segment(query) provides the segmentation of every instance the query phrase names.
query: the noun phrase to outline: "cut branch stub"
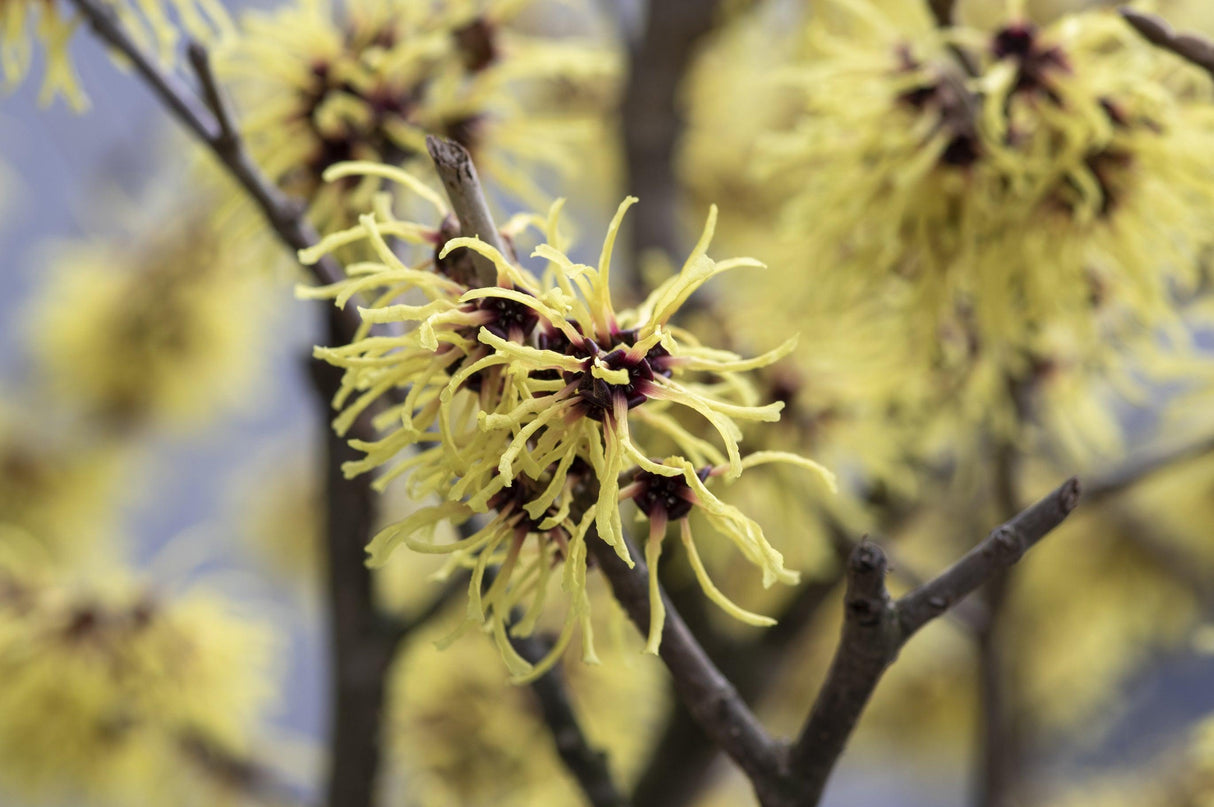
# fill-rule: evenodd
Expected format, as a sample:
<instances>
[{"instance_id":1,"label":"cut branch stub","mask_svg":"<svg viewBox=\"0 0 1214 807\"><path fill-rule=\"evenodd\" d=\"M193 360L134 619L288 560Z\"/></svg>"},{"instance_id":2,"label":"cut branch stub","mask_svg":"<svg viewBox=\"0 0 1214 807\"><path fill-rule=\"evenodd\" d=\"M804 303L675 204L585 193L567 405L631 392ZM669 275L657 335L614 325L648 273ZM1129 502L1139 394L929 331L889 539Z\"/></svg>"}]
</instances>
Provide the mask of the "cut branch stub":
<instances>
[{"instance_id":1,"label":"cut branch stub","mask_svg":"<svg viewBox=\"0 0 1214 807\"><path fill-rule=\"evenodd\" d=\"M495 225L469 152L458 143L431 135L426 138L427 148L452 206L453 211L460 224L460 233L465 237L481 239L504 256L508 254ZM472 257L476 269L476 281L479 286L495 286L497 279L497 272L491 260L475 253Z\"/></svg>"}]
</instances>

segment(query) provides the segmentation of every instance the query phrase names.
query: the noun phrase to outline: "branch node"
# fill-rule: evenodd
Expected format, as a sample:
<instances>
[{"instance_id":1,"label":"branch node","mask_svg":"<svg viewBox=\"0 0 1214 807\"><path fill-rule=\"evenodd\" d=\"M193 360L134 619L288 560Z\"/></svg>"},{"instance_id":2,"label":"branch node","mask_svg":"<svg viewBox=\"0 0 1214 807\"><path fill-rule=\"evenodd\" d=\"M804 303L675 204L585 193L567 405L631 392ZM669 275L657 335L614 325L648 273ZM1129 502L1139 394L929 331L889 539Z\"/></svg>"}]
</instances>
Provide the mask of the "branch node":
<instances>
[{"instance_id":1,"label":"branch node","mask_svg":"<svg viewBox=\"0 0 1214 807\"><path fill-rule=\"evenodd\" d=\"M239 138L234 116L223 94L213 70L208 49L196 40L190 40L187 46L187 58L199 81L204 102L215 118L219 131L212 136L217 149L232 149L238 144Z\"/></svg>"}]
</instances>

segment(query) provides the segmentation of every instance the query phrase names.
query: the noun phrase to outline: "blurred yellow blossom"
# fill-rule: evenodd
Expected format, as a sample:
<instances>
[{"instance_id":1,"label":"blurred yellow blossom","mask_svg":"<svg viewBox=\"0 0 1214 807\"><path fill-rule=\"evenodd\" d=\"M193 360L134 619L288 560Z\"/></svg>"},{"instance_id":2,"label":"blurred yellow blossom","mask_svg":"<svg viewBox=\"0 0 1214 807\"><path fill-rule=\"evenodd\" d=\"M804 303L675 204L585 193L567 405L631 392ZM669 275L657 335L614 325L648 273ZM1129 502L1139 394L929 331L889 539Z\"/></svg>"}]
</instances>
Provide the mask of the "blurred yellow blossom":
<instances>
[{"instance_id":1,"label":"blurred yellow blossom","mask_svg":"<svg viewBox=\"0 0 1214 807\"><path fill-rule=\"evenodd\" d=\"M94 565L87 574L45 570L28 546L35 538L6 525L0 547L0 674L6 682L0 693L0 783L33 799L48 800L85 796L116 804L149 803L218 804L226 788L221 776L206 776L206 749L241 754L249 751L257 717L270 699L269 658L272 643L266 628L215 594L198 588L167 598L115 567L102 576Z\"/></svg>"},{"instance_id":2,"label":"blurred yellow blossom","mask_svg":"<svg viewBox=\"0 0 1214 807\"><path fill-rule=\"evenodd\" d=\"M244 262L247 254L233 241L219 237L204 217L194 211L138 229L124 238L109 237L62 245L58 250L28 321L30 339L51 392L120 429L145 423L191 425L208 420L224 408L233 408L252 399L259 367L257 346L272 312L263 279Z\"/></svg>"},{"instance_id":3,"label":"blurred yellow blossom","mask_svg":"<svg viewBox=\"0 0 1214 807\"><path fill-rule=\"evenodd\" d=\"M327 0L300 0L273 12L248 15L242 37L217 57L222 73L231 77L239 99L249 108L242 131L264 170L287 191L308 201L313 221L323 229L350 225L381 184L375 176L352 177L326 184L321 179L326 168L345 160L380 161L422 172L429 168L424 139L429 134L446 136L474 152L480 173L496 185L539 205L551 198L538 191L537 173L555 171L568 178L579 173L578 150L599 137L598 122L613 92L553 95L553 87L614 86L617 57L607 46L586 37L561 38L524 33L513 20L539 0L462 0L445 3L416 3L405 0L356 0L342 7Z\"/></svg>"}]
</instances>

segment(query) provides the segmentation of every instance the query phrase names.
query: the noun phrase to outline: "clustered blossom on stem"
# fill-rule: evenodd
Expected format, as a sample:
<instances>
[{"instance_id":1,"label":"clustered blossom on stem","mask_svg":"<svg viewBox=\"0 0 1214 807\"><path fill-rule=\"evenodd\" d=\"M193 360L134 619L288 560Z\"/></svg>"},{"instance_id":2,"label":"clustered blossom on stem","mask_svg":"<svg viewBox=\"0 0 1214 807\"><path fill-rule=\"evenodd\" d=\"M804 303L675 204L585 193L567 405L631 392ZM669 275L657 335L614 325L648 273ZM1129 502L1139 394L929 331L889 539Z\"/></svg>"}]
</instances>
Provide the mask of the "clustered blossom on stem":
<instances>
[{"instance_id":1,"label":"clustered blossom on stem","mask_svg":"<svg viewBox=\"0 0 1214 807\"><path fill-rule=\"evenodd\" d=\"M616 55L588 37L560 38L523 33L513 18L540 4L539 0L435 3L406 0L355 0L342 6L323 0L302 0L268 14L250 14L243 23L243 36L217 55L218 70L231 80L238 101L248 106L241 130L260 165L283 189L308 201L313 221L323 229L350 225L380 185L366 177L325 184L321 174L341 161L365 160L407 165L412 170L427 170L425 136L434 135L450 138L472 151L483 175L529 201L552 198L539 192L534 177L539 170L577 174L576 148L597 132L598 117L609 102L617 71ZM545 91L552 86L567 88L566 98Z\"/></svg>"},{"instance_id":2,"label":"clustered blossom on stem","mask_svg":"<svg viewBox=\"0 0 1214 807\"><path fill-rule=\"evenodd\" d=\"M317 349L316 355L347 371L334 404L343 410L334 425L341 434L373 406L383 407L373 422L388 433L377 442L351 441L367 455L347 468L352 475L387 465L376 485L407 472L409 495L442 500L376 535L369 548L372 563L381 563L401 542L418 551L451 554L449 568L471 567L467 624L486 623L518 681L540 675L559 657L581 624L586 658L593 659L586 585L587 541L604 540L629 564L633 562L624 540L620 501L632 498L654 525L644 548L652 571L652 620L648 649L656 653L663 619L655 572L667 521L682 519L694 505L763 573L765 585L797 581L755 521L722 503L705 485L712 478L736 479L747 466L774 460L801 464L830 479L816 463L781 451L743 457L739 422L777 420L782 403L761 404L744 374L788 354L795 339L756 359L707 347L670 319L701 284L730 269L762 267L752 259L713 260L706 255L717 215L713 209L702 236L680 272L661 285L638 308L616 312L609 291L612 251L631 197L621 204L611 223L596 267L576 263L567 256L558 229L561 201L545 216L518 216L506 225L507 242L533 227L546 239L531 255L545 262L538 275L478 239L448 238L443 230L394 220L385 205L300 256L306 262L354 242L365 242L377 259L348 266L349 280L325 288L301 290L305 297L332 297L342 306L356 294L369 295L360 335L350 345ZM544 607L554 567L563 562L561 586L573 602L550 656L533 668L513 651L507 632L529 633ZM470 287L454 276L463 249L486 257L496 269L496 286ZM331 180L355 173L388 178L425 193L423 185L401 170L355 163L329 172ZM452 544L434 544L427 532L443 521L472 525L467 536ZM411 267L400 260L388 240L430 246L434 256ZM696 571L714 601L727 603L700 568ZM766 620L729 604L733 614L763 624ZM449 214L442 200L426 191L442 218ZM511 629L513 608L522 615ZM702 437L694 421L708 426Z\"/></svg>"}]
</instances>

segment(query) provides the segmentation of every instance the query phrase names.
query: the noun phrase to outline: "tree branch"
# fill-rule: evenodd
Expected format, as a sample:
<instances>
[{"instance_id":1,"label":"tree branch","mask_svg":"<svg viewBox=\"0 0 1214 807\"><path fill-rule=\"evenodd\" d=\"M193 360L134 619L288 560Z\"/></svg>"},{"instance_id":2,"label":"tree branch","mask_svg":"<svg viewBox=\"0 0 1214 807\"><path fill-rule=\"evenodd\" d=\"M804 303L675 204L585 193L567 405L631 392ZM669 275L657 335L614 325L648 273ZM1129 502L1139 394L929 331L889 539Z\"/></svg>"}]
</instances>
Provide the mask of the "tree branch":
<instances>
[{"instance_id":1,"label":"tree branch","mask_svg":"<svg viewBox=\"0 0 1214 807\"><path fill-rule=\"evenodd\" d=\"M778 747L771 739L730 682L710 660L662 590L661 595L666 605L666 616L660 643L660 656L672 675L676 692L704 732L741 767L753 783L762 804L775 804L778 789L779 763ZM649 623L648 570L634 547L628 547L636 565L631 569L620 559L613 548L598 538L592 529L587 539L591 553L611 585L614 595L638 630L647 632Z\"/></svg>"},{"instance_id":2,"label":"tree branch","mask_svg":"<svg viewBox=\"0 0 1214 807\"><path fill-rule=\"evenodd\" d=\"M329 749L331 764L326 803L330 807L369 807L374 801L381 758L381 721L387 672L402 634L401 628L381 615L375 603L372 573L365 563L365 547L371 537L377 508L370 474L348 479L341 466L361 456L328 426L328 402L340 384L343 371L315 358L310 363L323 415L322 426L325 454L326 545L330 643L332 664L331 679ZM331 344L341 344L336 309L329 310Z\"/></svg>"},{"instance_id":3,"label":"tree branch","mask_svg":"<svg viewBox=\"0 0 1214 807\"><path fill-rule=\"evenodd\" d=\"M334 807L363 807L371 804L380 757L380 715L386 671L398 642L399 630L384 621L374 607L370 573L364 562L364 550L374 518L375 506L368 476L348 481L340 469L344 462L358 458L356 453L328 427L330 401L340 382L340 371L314 362L314 380L322 398L325 427L327 524L326 529L331 637L334 654L331 747L332 763L327 802ZM124 29L114 11L101 0L70 0L103 42L129 60L135 72L178 121L204 143L258 207L283 244L295 251L316 245L319 236L305 218L305 206L288 198L261 173L244 146L215 80L205 48L194 42L187 55L199 78L205 105L175 76L162 70ZM361 322L354 303L328 312L328 344L348 344ZM345 278L343 269L328 255L310 268L320 283L330 284Z\"/></svg>"},{"instance_id":4,"label":"tree branch","mask_svg":"<svg viewBox=\"0 0 1214 807\"><path fill-rule=\"evenodd\" d=\"M492 216L470 155L464 147L453 141L430 135L426 137L426 145L460 225L460 232L464 237L478 238L504 255L508 255ZM476 281L479 286L493 286L497 284L497 271L491 260L473 252L472 259L476 270Z\"/></svg>"},{"instance_id":5,"label":"tree branch","mask_svg":"<svg viewBox=\"0 0 1214 807\"><path fill-rule=\"evenodd\" d=\"M559 663L530 685L539 703L542 715L553 737L557 751L568 771L573 774L592 807L627 807L628 801L617 788L612 778L606 754L593 748L584 733L568 694ZM536 636L510 638L511 643L519 654L531 663L537 663L548 653L547 643Z\"/></svg>"},{"instance_id":6,"label":"tree branch","mask_svg":"<svg viewBox=\"0 0 1214 807\"><path fill-rule=\"evenodd\" d=\"M892 663L903 645L922 627L996 575L1010 567L1075 508L1079 498L1079 483L1074 477L1047 496L992 532L989 536L939 576L894 603L883 585L888 563L882 550L871 542L862 542L853 553L847 569L848 585L843 634L826 680L799 737L789 752L787 768L793 794L786 804L816 805L854 727L886 668Z\"/></svg>"},{"instance_id":7,"label":"tree branch","mask_svg":"<svg viewBox=\"0 0 1214 807\"><path fill-rule=\"evenodd\" d=\"M201 86L204 100L214 116L218 130L214 137L224 140L228 149L240 138L234 116L222 92L213 70L208 50L200 42L192 41L187 45L187 56Z\"/></svg>"},{"instance_id":8,"label":"tree branch","mask_svg":"<svg viewBox=\"0 0 1214 807\"><path fill-rule=\"evenodd\" d=\"M952 25L954 12L955 0L929 0L929 7L937 26L941 28L946 28Z\"/></svg>"},{"instance_id":9,"label":"tree branch","mask_svg":"<svg viewBox=\"0 0 1214 807\"><path fill-rule=\"evenodd\" d=\"M1156 15L1141 12L1123 6L1119 11L1123 18L1146 40L1159 48L1169 51L1209 73L1214 79L1214 43L1198 35L1177 33L1168 22Z\"/></svg>"},{"instance_id":10,"label":"tree branch","mask_svg":"<svg viewBox=\"0 0 1214 807\"><path fill-rule=\"evenodd\" d=\"M682 125L677 96L679 85L696 45L711 28L716 0L650 0L643 37L630 54L629 72L621 110L626 157L628 190L640 198L644 213L630 220L632 247L628 266L619 268L618 277L631 295L640 298L644 296L638 263L641 253L650 249L660 249L673 258L682 248L678 223L678 185L674 173L674 150Z\"/></svg>"}]
</instances>

